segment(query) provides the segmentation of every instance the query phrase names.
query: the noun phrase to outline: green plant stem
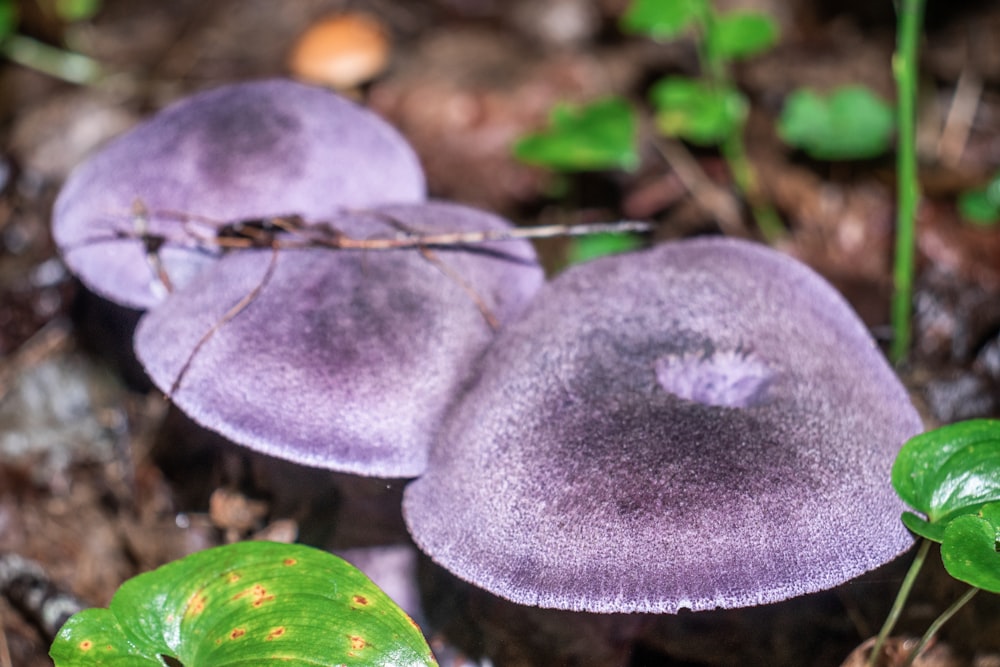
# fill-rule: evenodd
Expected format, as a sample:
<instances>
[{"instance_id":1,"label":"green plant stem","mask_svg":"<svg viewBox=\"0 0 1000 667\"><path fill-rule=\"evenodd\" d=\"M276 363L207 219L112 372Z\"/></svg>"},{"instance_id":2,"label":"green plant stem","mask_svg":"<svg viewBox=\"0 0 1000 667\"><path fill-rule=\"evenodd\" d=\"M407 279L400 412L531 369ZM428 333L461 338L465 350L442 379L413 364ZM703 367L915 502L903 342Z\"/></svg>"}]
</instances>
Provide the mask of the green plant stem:
<instances>
[{"instance_id":1,"label":"green plant stem","mask_svg":"<svg viewBox=\"0 0 1000 667\"><path fill-rule=\"evenodd\" d=\"M898 24L897 50L893 58L893 70L897 88L897 113L898 135L897 166L897 219L894 273L894 292L892 302L892 318L893 338L890 356L894 363L902 361L908 353L911 339L911 319L915 245L915 221L919 197L919 185L917 171L916 139L917 55L925 0L897 0Z\"/></svg>"},{"instance_id":2,"label":"green plant stem","mask_svg":"<svg viewBox=\"0 0 1000 667\"><path fill-rule=\"evenodd\" d=\"M57 48L20 34L11 34L0 43L0 53L17 63L71 83L80 84L92 84L102 75L102 69L99 63L93 59L81 54Z\"/></svg>"},{"instance_id":3,"label":"green plant stem","mask_svg":"<svg viewBox=\"0 0 1000 667\"><path fill-rule=\"evenodd\" d=\"M931 640L945 623L976 595L981 589L972 587L961 597L954 602L934 621L921 638L918 644L903 663L902 667L911 667L916 659L923 651Z\"/></svg>"},{"instance_id":4,"label":"green plant stem","mask_svg":"<svg viewBox=\"0 0 1000 667\"><path fill-rule=\"evenodd\" d=\"M732 174L735 183L750 206L753 215L758 228L768 243L772 243L781 237L784 233L784 228L780 219L771 205L762 201L759 192L756 174L746 155L746 151L742 138L742 127L731 135L722 144L720 148Z\"/></svg>"},{"instance_id":5,"label":"green plant stem","mask_svg":"<svg viewBox=\"0 0 1000 667\"><path fill-rule=\"evenodd\" d=\"M754 169L747 156L743 137L745 123L741 123L739 128L724 140L718 148L726 161L734 181L742 196L748 204L759 231L768 243L772 243L784 235L784 228L778 215L770 204L762 201L758 186L758 180ZM711 5L706 4L707 11L699 17L701 37L698 41L698 50L702 71L707 73L710 84L717 89L727 89L732 87L732 78L729 71L728 62L714 55L708 45L717 17Z\"/></svg>"},{"instance_id":6,"label":"green plant stem","mask_svg":"<svg viewBox=\"0 0 1000 667\"><path fill-rule=\"evenodd\" d=\"M901 614L903 608L915 582L916 578L926 559L932 542L923 538L910 568L904 578L892 607L878 635L874 646L866 663L867 667L875 667L879 656L886 640L892 631Z\"/></svg>"}]
</instances>

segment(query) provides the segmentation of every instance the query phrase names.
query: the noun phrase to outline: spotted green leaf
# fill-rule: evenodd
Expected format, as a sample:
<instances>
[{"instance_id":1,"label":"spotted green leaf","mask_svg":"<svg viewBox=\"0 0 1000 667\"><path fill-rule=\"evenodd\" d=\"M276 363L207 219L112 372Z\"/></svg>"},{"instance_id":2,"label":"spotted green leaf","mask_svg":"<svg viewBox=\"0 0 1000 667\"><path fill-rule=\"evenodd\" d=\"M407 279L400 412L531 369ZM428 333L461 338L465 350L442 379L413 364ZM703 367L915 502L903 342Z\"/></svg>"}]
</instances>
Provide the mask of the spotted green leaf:
<instances>
[{"instance_id":1,"label":"spotted green leaf","mask_svg":"<svg viewBox=\"0 0 1000 667\"><path fill-rule=\"evenodd\" d=\"M637 124L635 111L627 101L618 97L610 97L579 106L565 104L557 105L550 114L550 126L543 131L523 137L514 146L514 155L522 161L559 170L574 171L595 170L612 168L631 170L639 164L636 143Z\"/></svg>"},{"instance_id":2,"label":"spotted green leaf","mask_svg":"<svg viewBox=\"0 0 1000 667\"><path fill-rule=\"evenodd\" d=\"M714 86L702 81L681 77L668 77L659 81L651 88L650 96L656 109L656 121L658 129L666 135L680 138L702 146L714 146L722 143L741 128L747 112L747 103L742 94L730 86L720 85Z\"/></svg>"},{"instance_id":3,"label":"spotted green leaf","mask_svg":"<svg viewBox=\"0 0 1000 667\"><path fill-rule=\"evenodd\" d=\"M437 665L416 624L360 571L331 554L305 546L262 542L244 542L199 552L123 583L107 609L90 609L73 616L60 631L49 652L57 667L132 667L173 665L226 667L279 663L290 667Z\"/></svg>"},{"instance_id":4,"label":"spotted green leaf","mask_svg":"<svg viewBox=\"0 0 1000 667\"><path fill-rule=\"evenodd\" d=\"M977 513L956 517L946 526L941 547L942 560L947 571L955 578L982 589L995 593L1000 593L1000 501L984 505Z\"/></svg>"},{"instance_id":5,"label":"spotted green leaf","mask_svg":"<svg viewBox=\"0 0 1000 667\"><path fill-rule=\"evenodd\" d=\"M949 522L960 516L976 514L985 504L1000 501L1000 420L979 419L961 422L926 432L910 439L899 452L892 470L892 483L898 495L912 508L925 515L925 519L909 512L904 513L903 522L911 530L921 536L942 543Z\"/></svg>"}]
</instances>

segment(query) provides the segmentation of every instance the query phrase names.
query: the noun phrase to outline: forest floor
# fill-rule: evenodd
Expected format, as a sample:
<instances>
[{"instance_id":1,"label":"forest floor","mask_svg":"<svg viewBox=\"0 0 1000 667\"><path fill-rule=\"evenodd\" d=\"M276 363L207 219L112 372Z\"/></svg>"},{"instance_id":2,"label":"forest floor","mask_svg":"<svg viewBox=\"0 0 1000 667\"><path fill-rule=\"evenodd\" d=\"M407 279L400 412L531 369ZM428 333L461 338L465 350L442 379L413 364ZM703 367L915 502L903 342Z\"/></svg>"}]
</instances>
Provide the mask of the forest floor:
<instances>
[{"instance_id":1,"label":"forest floor","mask_svg":"<svg viewBox=\"0 0 1000 667\"><path fill-rule=\"evenodd\" d=\"M512 159L511 141L541 126L553 104L621 93L643 104L648 83L669 72L691 73L696 62L689 44L661 44L621 34L615 26L626 0L419 0L295 0L278 3L261 0L106 0L95 18L69 28L25 3L20 31L53 44L66 44L98 60L109 75L96 85L76 86L0 59L0 550L36 559L58 584L93 605L105 605L123 579L201 548L250 535L295 536L338 547L379 542L385 535L324 527L338 501L329 491L284 500L256 476L261 461L188 424L144 378L127 345L134 320L85 291L61 265L48 228L52 203L69 171L96 147L184 94L230 82L288 74L287 57L297 37L320 16L346 9L363 9L381 21L392 38L390 69L356 94L411 140L426 169L431 194L496 211L522 225L644 218L659 223L658 240L720 231L711 201L692 195L691 181L735 198L732 179L717 152L679 147L683 159L666 162L655 150L644 150L638 170L572 176L560 196L553 175ZM915 339L910 361L899 371L929 424L1000 415L1000 228L976 228L960 220L955 207L959 193L983 184L1000 168L1000 5L991 2L930 3L922 46L918 143L924 197L919 214ZM838 164L810 161L780 142L773 126L788 92L804 85L823 91L848 83L863 83L889 101L895 96L891 65L895 39L892 2L730 1L719 7L749 6L772 14L783 30L778 47L735 68L736 80L752 102L746 143L763 191L788 229L775 246L813 266L839 287L880 341L888 339L895 199L894 156ZM901 561L824 594L760 609L690 614L655 621L660 629L633 651L632 665L836 665L877 630L907 565ZM485 651L497 665L584 664L556 629L569 615L530 612L445 581L447 592L424 601L453 611L433 613L436 640L459 646L471 657ZM927 665L1000 665L1000 604L983 594L948 625ZM0 598L0 667L49 665L48 638ZM962 591L933 567L924 574L900 631L916 635ZM331 473L287 467L288 477L329 490ZM557 271L567 245L554 239L537 245L550 270ZM429 582L448 578L424 562L420 565ZM752 234L748 213L737 203L743 233ZM396 534L399 522L390 517L384 534Z\"/></svg>"}]
</instances>

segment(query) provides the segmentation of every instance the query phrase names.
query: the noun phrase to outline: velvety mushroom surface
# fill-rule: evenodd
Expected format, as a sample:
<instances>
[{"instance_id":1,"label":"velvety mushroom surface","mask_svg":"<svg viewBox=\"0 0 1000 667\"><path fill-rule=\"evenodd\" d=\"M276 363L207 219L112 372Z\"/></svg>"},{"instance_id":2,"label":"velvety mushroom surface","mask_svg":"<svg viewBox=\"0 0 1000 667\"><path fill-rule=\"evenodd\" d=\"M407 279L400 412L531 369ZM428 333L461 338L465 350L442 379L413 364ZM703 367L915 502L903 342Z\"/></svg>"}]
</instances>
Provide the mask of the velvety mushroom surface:
<instances>
[{"instance_id":1,"label":"velvety mushroom surface","mask_svg":"<svg viewBox=\"0 0 1000 667\"><path fill-rule=\"evenodd\" d=\"M96 293L124 305L145 310L160 301L167 292L156 257L172 286L185 285L219 254L212 241L219 226L245 219L296 214L312 222L336 209L422 201L426 195L422 168L411 148L394 129L368 110L325 90L285 80L268 80L224 86L177 102L108 145L73 171L60 194L53 213L53 234L67 264ZM137 201L147 213L135 211Z\"/></svg>"},{"instance_id":2,"label":"velvety mushroom surface","mask_svg":"<svg viewBox=\"0 0 1000 667\"><path fill-rule=\"evenodd\" d=\"M466 248L437 249L429 258L418 250L356 251L321 249L235 251L222 257L193 284L179 290L142 318L135 336L136 353L152 379L195 421L257 451L308 465L378 477L412 477L424 470L430 441L436 434L443 414L472 365L495 335L484 310L503 323L515 317L544 281L529 243L513 242ZM398 222L415 232L502 229L508 223L492 215L450 203L386 207L375 212L341 216L336 221L338 230L357 239L398 235Z\"/></svg>"},{"instance_id":3,"label":"velvety mushroom surface","mask_svg":"<svg viewBox=\"0 0 1000 667\"><path fill-rule=\"evenodd\" d=\"M666 244L645 252L600 259L568 270L543 288L521 319L504 330L485 356L475 381L447 421L433 449L427 472L405 490L404 513L415 542L436 561L462 578L517 603L596 612L671 612L757 605L832 587L902 554L913 542L898 518L902 507L890 485L890 466L899 447L922 426L904 390L858 318L835 290L803 264L766 248L737 240L705 239Z\"/></svg>"}]
</instances>

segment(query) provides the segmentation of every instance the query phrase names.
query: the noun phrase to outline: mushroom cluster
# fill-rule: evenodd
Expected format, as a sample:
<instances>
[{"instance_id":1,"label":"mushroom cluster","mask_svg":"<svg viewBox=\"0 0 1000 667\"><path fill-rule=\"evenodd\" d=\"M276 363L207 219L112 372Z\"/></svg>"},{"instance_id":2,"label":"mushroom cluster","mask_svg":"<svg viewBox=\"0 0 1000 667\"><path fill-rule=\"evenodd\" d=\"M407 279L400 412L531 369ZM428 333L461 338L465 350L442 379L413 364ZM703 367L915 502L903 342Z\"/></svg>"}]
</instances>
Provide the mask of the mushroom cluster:
<instances>
[{"instance_id":1,"label":"mushroom cluster","mask_svg":"<svg viewBox=\"0 0 1000 667\"><path fill-rule=\"evenodd\" d=\"M499 596L527 605L596 612L673 612L759 605L832 587L893 559L913 543L898 519L902 507L889 483L892 460L904 441L921 430L921 423L901 384L850 307L829 284L799 262L765 247L733 239L699 239L665 244L648 251L605 258L571 268L542 288L520 320L504 329L485 355L474 382L445 424L425 474L405 489L404 515L415 542L445 569Z\"/></svg>"},{"instance_id":2,"label":"mushroom cluster","mask_svg":"<svg viewBox=\"0 0 1000 667\"><path fill-rule=\"evenodd\" d=\"M424 175L412 149L396 131L372 113L332 92L290 81L270 80L220 87L176 103L118 139L80 166L69 178L55 205L52 230L67 264L91 290L124 306L147 310L136 331L135 349L152 381L197 422L253 450L312 466L377 477L412 477L423 471L432 437L445 410L496 327L514 317L541 284L544 276L527 242L419 251L332 250L314 242L317 237L361 239L442 231L498 230L510 225L499 217L455 204L426 201Z\"/></svg>"},{"instance_id":3,"label":"mushroom cluster","mask_svg":"<svg viewBox=\"0 0 1000 667\"><path fill-rule=\"evenodd\" d=\"M799 262L762 246L726 238L683 241L578 265L546 284L531 246L523 240L378 252L359 246L334 250L316 239L368 239L439 232L504 230L508 221L458 204L426 201L423 173L412 150L394 130L369 112L327 91L284 80L221 87L179 102L111 144L72 174L55 206L54 235L70 268L95 292L126 306L146 310L136 332L134 346L151 379L193 420L250 449L310 466L381 478L418 477L405 491L404 516L416 544L455 575L516 603L568 610L659 613L759 605L835 586L894 558L911 546L888 475L896 451L922 425L905 392L856 315L831 286Z\"/></svg>"}]
</instances>

